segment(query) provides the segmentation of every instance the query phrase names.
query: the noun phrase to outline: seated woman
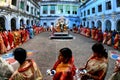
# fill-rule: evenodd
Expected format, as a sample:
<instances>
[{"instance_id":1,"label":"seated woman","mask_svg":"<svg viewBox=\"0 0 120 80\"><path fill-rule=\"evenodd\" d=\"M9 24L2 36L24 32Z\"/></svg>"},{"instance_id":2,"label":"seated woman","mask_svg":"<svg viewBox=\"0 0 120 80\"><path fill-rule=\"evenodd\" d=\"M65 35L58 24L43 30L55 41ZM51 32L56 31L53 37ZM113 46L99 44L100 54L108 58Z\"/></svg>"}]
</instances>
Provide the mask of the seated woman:
<instances>
[{"instance_id":1,"label":"seated woman","mask_svg":"<svg viewBox=\"0 0 120 80\"><path fill-rule=\"evenodd\" d=\"M118 59L115 61L115 65L114 70L112 74L108 80L119 80L120 78L120 59Z\"/></svg>"},{"instance_id":2,"label":"seated woman","mask_svg":"<svg viewBox=\"0 0 120 80\"><path fill-rule=\"evenodd\" d=\"M105 78L108 66L108 55L103 46L101 43L97 43L92 46L93 54L87 62L84 68L81 68L79 69L80 71L84 69L87 70L83 73L80 73L81 80L89 80L87 79L94 80L104 80L104 78Z\"/></svg>"},{"instance_id":3,"label":"seated woman","mask_svg":"<svg viewBox=\"0 0 120 80\"><path fill-rule=\"evenodd\" d=\"M56 70L56 74L54 75L53 80L73 80L73 76L75 75L75 71L76 69L74 64L74 60L72 56L72 51L68 48L63 48L58 52L60 52L58 58L57 62L54 64L56 65L54 65L52 70Z\"/></svg>"},{"instance_id":4,"label":"seated woman","mask_svg":"<svg viewBox=\"0 0 120 80\"><path fill-rule=\"evenodd\" d=\"M114 49L118 49L119 45L119 36L118 32L117 32L114 39Z\"/></svg>"},{"instance_id":5,"label":"seated woman","mask_svg":"<svg viewBox=\"0 0 120 80\"><path fill-rule=\"evenodd\" d=\"M13 52L13 53L15 60L17 60L18 61L20 65L19 66L17 70L16 68L16 70L12 75L9 80L43 80L43 78L39 68L34 60L30 59L27 59L27 51L25 49L21 48L16 48Z\"/></svg>"}]
</instances>

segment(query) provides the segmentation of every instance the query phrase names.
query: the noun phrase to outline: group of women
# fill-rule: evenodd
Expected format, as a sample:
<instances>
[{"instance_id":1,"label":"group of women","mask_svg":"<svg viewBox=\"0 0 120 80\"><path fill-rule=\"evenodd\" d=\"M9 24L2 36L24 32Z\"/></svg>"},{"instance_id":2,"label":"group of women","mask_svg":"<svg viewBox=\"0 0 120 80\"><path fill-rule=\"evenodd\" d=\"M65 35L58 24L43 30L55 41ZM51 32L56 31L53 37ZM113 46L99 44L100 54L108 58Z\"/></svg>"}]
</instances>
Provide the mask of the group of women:
<instances>
[{"instance_id":1,"label":"group of women","mask_svg":"<svg viewBox=\"0 0 120 80\"><path fill-rule=\"evenodd\" d=\"M120 36L118 32L114 30L112 31L107 31L107 30L103 32L102 33L101 28L98 28L94 27L91 29L87 27L82 27L82 25L79 29L78 28L76 32L81 34L85 36L93 39L99 42L103 42L101 43L105 44L109 46L113 46L114 49L119 49L119 44L120 46L119 42L120 44L119 39L120 41Z\"/></svg>"},{"instance_id":2,"label":"group of women","mask_svg":"<svg viewBox=\"0 0 120 80\"><path fill-rule=\"evenodd\" d=\"M16 29L12 31L10 30L7 31L3 30L5 31L1 30L0 33L0 54L1 54L5 53L14 48L22 44L28 40L32 38L33 38L33 36L41 32L42 30L43 32L43 28L41 27L33 27L35 26L28 28L21 27L20 29Z\"/></svg>"},{"instance_id":3,"label":"group of women","mask_svg":"<svg viewBox=\"0 0 120 80\"><path fill-rule=\"evenodd\" d=\"M90 36L88 36L87 30L83 32L81 31L82 35L85 32L87 37L90 37L99 41L99 42L96 43L92 45L92 49L93 53L87 61L85 65L81 68L82 67L78 68L78 75L81 80L105 80L105 78L108 68L108 63L109 65L108 58L108 54L105 49L102 43L99 43L104 41L104 39L101 42L100 36L101 35L97 35L99 37L95 38L96 35L94 35L93 34L94 31L88 31ZM13 52L14 58L18 61L20 65L18 69L10 76L9 75L9 80L43 80L43 78L42 74L39 69L37 65L34 61L35 60L30 59L26 59L27 57L27 53L25 49L21 48L16 48ZM75 78L77 69L74 63L74 56L72 54L72 50L70 48L66 47L65 47L61 49L60 48L58 58L54 65L53 66L50 71L54 71L52 70L56 71L54 72L52 80L74 80ZM119 80L120 78L120 73L119 75L120 67L119 65L120 61L118 60L117 59L115 68L114 73L110 78L109 80Z\"/></svg>"},{"instance_id":4,"label":"group of women","mask_svg":"<svg viewBox=\"0 0 120 80\"><path fill-rule=\"evenodd\" d=\"M86 63L83 67L78 69L78 74L80 79L83 80L104 80L107 72L108 66L108 55L105 49L104 50L104 46L100 43L95 43L92 47L93 54L90 57ZM14 58L18 61L20 65L19 67L12 75L9 79L10 80L43 80L43 78L42 74L39 69L36 63L31 59L26 59L27 55L26 54L26 50L22 48L16 48L13 52ZM50 71L53 71L54 69L54 72L52 72L53 76L52 80L75 80L76 72L77 69L74 63L74 56L72 54L72 50L70 48L66 47L65 47L61 49L60 48L58 58L54 65L53 66Z\"/></svg>"},{"instance_id":5,"label":"group of women","mask_svg":"<svg viewBox=\"0 0 120 80\"><path fill-rule=\"evenodd\" d=\"M79 78L81 78L81 80L104 80L107 72L108 64L108 55L105 49L104 50L104 46L100 43L96 43L92 46L93 54L94 55L90 56L90 57L83 68L79 68L78 71ZM53 68L54 69L56 70L56 74L54 75L53 80L74 80L75 72L76 72L76 68L74 64L74 59L72 55L72 51L68 48L64 48L60 50L59 53L58 60L55 64Z\"/></svg>"}]
</instances>

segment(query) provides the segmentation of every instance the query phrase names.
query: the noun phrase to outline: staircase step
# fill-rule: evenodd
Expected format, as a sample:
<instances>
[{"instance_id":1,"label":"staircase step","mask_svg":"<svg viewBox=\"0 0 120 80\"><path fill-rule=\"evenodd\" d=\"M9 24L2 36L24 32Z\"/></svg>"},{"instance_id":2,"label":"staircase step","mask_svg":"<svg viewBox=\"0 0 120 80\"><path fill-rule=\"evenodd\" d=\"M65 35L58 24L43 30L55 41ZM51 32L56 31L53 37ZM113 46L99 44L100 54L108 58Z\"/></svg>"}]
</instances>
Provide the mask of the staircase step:
<instances>
[{"instance_id":1,"label":"staircase step","mask_svg":"<svg viewBox=\"0 0 120 80\"><path fill-rule=\"evenodd\" d=\"M57 36L68 36L69 35L68 32L56 32L52 35Z\"/></svg>"},{"instance_id":2,"label":"staircase step","mask_svg":"<svg viewBox=\"0 0 120 80\"><path fill-rule=\"evenodd\" d=\"M67 35L69 36L51 36L48 38L53 39L73 39L75 38L71 35Z\"/></svg>"}]
</instances>

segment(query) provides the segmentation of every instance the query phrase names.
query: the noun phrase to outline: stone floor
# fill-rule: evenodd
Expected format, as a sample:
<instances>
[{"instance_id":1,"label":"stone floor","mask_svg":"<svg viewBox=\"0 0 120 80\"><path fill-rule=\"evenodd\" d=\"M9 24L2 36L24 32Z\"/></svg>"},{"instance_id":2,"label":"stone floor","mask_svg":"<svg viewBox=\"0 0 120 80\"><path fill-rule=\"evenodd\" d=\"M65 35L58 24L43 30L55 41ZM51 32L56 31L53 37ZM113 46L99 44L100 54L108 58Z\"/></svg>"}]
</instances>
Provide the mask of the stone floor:
<instances>
[{"instance_id":1,"label":"stone floor","mask_svg":"<svg viewBox=\"0 0 120 80\"><path fill-rule=\"evenodd\" d=\"M28 57L34 59L38 65L43 75L44 79L45 80L52 80L51 76L46 75L46 70L52 68L52 67L55 62L57 58L59 49L63 48L64 47L68 47L72 50L74 58L75 58L75 64L77 68L82 67L83 67L86 62L88 58L92 53L91 46L97 41L95 41L90 38L85 37L79 34L75 34L71 32L69 33L71 34L76 38L72 40L51 40L49 39L50 33L51 32L43 32L36 36L32 39L20 46L21 47L25 48L27 50L31 50L35 51L32 56ZM109 58L109 65L108 72L106 76L106 79L104 80L108 80L108 79L111 75L114 67L114 63L115 61L113 59ZM111 50L115 50L112 47L104 45L105 47L108 51ZM18 65L17 63L12 66L16 69Z\"/></svg>"}]
</instances>

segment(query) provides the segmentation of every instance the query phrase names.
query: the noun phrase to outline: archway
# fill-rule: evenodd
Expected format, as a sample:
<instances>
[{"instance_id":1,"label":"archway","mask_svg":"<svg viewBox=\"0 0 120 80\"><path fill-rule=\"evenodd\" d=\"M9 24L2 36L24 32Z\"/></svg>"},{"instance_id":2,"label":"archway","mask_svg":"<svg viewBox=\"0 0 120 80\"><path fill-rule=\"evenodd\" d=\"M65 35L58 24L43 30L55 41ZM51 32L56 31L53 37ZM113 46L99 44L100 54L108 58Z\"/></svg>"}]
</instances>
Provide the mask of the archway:
<instances>
[{"instance_id":1,"label":"archway","mask_svg":"<svg viewBox=\"0 0 120 80\"><path fill-rule=\"evenodd\" d=\"M118 20L117 25L117 31L120 32L120 20Z\"/></svg>"},{"instance_id":2,"label":"archway","mask_svg":"<svg viewBox=\"0 0 120 80\"><path fill-rule=\"evenodd\" d=\"M16 21L13 17L11 20L11 29L14 30L16 29Z\"/></svg>"},{"instance_id":3,"label":"archway","mask_svg":"<svg viewBox=\"0 0 120 80\"><path fill-rule=\"evenodd\" d=\"M24 24L24 22L22 18L20 21L20 26L23 26Z\"/></svg>"},{"instance_id":4,"label":"archway","mask_svg":"<svg viewBox=\"0 0 120 80\"><path fill-rule=\"evenodd\" d=\"M33 20L31 20L31 25L33 25Z\"/></svg>"},{"instance_id":5,"label":"archway","mask_svg":"<svg viewBox=\"0 0 120 80\"><path fill-rule=\"evenodd\" d=\"M5 30L5 21L4 17L0 17L0 30Z\"/></svg>"},{"instance_id":6,"label":"archway","mask_svg":"<svg viewBox=\"0 0 120 80\"><path fill-rule=\"evenodd\" d=\"M111 22L112 21L108 20L106 22L106 29L104 30L111 31Z\"/></svg>"},{"instance_id":7,"label":"archway","mask_svg":"<svg viewBox=\"0 0 120 80\"><path fill-rule=\"evenodd\" d=\"M102 23L99 19L99 21L97 21L97 28L101 28L102 27Z\"/></svg>"},{"instance_id":8,"label":"archway","mask_svg":"<svg viewBox=\"0 0 120 80\"><path fill-rule=\"evenodd\" d=\"M92 21L91 26L92 28L96 26L95 25L94 21Z\"/></svg>"},{"instance_id":9,"label":"archway","mask_svg":"<svg viewBox=\"0 0 120 80\"><path fill-rule=\"evenodd\" d=\"M31 26L30 25L30 20L27 20L26 23L27 23L27 27Z\"/></svg>"},{"instance_id":10,"label":"archway","mask_svg":"<svg viewBox=\"0 0 120 80\"><path fill-rule=\"evenodd\" d=\"M89 22L87 22L87 26L89 29Z\"/></svg>"}]
</instances>

